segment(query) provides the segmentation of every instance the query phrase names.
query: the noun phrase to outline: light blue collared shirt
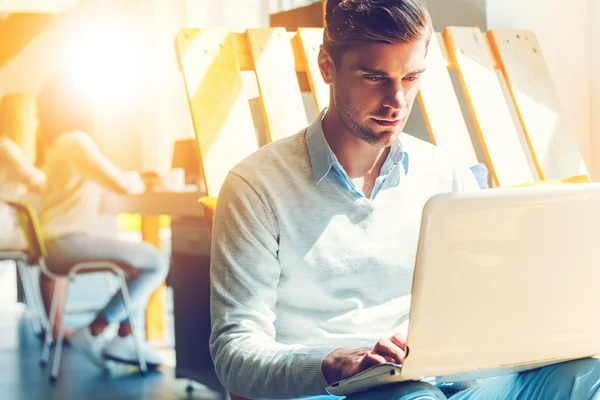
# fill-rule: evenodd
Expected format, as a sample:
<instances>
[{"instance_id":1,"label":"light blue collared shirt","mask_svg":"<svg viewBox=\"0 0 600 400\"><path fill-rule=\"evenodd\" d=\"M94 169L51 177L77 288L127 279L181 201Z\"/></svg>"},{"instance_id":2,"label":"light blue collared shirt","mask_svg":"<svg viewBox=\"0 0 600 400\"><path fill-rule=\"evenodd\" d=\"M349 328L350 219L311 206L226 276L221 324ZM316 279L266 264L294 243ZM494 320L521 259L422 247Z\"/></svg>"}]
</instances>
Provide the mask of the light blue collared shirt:
<instances>
[{"instance_id":1,"label":"light blue collared shirt","mask_svg":"<svg viewBox=\"0 0 600 400\"><path fill-rule=\"evenodd\" d=\"M326 108L319 116L319 123L314 123L310 125L306 133L306 141L312 167L314 179L317 185L329 174L346 190L351 191L355 196L366 198L365 194L358 188L357 188L349 177L326 141L322 127L322 119L326 112ZM381 169L380 174L376 180L370 199L373 200L379 191L386 188L398 186L402 175L407 175L409 167L409 160L408 153L404 151L400 141L398 138L392 143L390 151Z\"/></svg>"}]
</instances>

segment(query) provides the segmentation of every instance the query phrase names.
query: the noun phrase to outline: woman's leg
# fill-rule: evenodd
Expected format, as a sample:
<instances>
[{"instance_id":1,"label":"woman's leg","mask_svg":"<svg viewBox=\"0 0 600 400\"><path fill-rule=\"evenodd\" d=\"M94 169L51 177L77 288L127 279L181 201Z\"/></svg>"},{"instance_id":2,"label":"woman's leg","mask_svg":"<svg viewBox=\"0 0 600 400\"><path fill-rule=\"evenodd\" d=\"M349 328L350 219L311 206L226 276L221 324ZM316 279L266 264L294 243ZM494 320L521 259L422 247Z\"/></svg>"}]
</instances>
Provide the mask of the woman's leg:
<instances>
[{"instance_id":1,"label":"woman's leg","mask_svg":"<svg viewBox=\"0 0 600 400\"><path fill-rule=\"evenodd\" d=\"M123 261L130 267L127 270L127 284L134 314L138 315L144 312L151 295L161 284L166 279L169 269L168 260L151 245L146 243L141 244L136 244L136 247L128 250L127 255ZM109 323L126 321L122 325L122 333L126 333L130 322L127 319L127 312L122 292L118 291L109 302L99 313L99 317L103 319Z\"/></svg>"},{"instance_id":2,"label":"woman's leg","mask_svg":"<svg viewBox=\"0 0 600 400\"><path fill-rule=\"evenodd\" d=\"M150 269L136 269L130 268L127 275L127 285L132 303L132 315L134 322L139 320L143 316L147 304L151 295L156 289L165 279L168 272L167 263L165 258L163 266L158 268L158 270ZM101 333L106 327L112 323L120 321L118 336L125 337L132 333L131 321L127 317L125 303L123 297L122 292L118 291L110 301L98 314L94 320L90 325L90 330L93 335Z\"/></svg>"},{"instance_id":3,"label":"woman's leg","mask_svg":"<svg viewBox=\"0 0 600 400\"><path fill-rule=\"evenodd\" d=\"M143 312L151 295L165 279L169 269L168 260L156 249L148 243L132 243L114 239L81 234L59 237L47 243L48 251L48 266L51 271L65 273L77 263L85 262L108 261L116 264L125 271L128 287L133 309L137 312ZM124 300L121 291L117 292L99 313L97 319L92 323L95 333L101 333L108 324L125 320L127 316Z\"/></svg>"},{"instance_id":4,"label":"woman's leg","mask_svg":"<svg viewBox=\"0 0 600 400\"><path fill-rule=\"evenodd\" d=\"M69 235L48 242L48 265L51 270L65 273L76 264L81 262L108 261L117 264L125 271L128 290L130 295L132 310L138 315L144 312L147 303L151 295L167 276L169 267L167 259L149 243L134 243L87 235ZM107 326L112 323L123 323L119 329L122 336L131 336L131 330L122 293L118 291L98 314L90 326L83 331L79 330L72 335L71 342L80 347L87 347L86 352L93 358L95 362L100 363L103 349L103 344L98 336L102 334ZM124 351L129 353L119 358L130 362L129 352L133 342L129 341L127 347ZM123 345L118 348L123 349Z\"/></svg>"}]
</instances>

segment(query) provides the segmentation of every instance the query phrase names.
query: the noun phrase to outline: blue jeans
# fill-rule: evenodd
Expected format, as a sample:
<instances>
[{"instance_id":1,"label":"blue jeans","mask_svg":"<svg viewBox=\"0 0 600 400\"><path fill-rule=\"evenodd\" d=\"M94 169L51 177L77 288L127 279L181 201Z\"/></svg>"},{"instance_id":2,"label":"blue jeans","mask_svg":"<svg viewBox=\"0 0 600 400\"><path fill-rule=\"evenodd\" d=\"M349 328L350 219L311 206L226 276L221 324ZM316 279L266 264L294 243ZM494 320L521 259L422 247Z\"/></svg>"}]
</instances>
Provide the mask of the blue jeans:
<instances>
[{"instance_id":1,"label":"blue jeans","mask_svg":"<svg viewBox=\"0 0 600 400\"><path fill-rule=\"evenodd\" d=\"M58 274L67 274L76 263L98 261L110 261L121 267L126 272L127 285L132 302L132 306L135 320L144 312L147 303L151 295L165 279L169 270L168 259L149 243L135 243L84 234L72 234L59 237L46 242L47 252L47 262L49 270ZM121 292L117 291L100 313L109 323L125 321L127 315L124 301Z\"/></svg>"},{"instance_id":2,"label":"blue jeans","mask_svg":"<svg viewBox=\"0 0 600 400\"><path fill-rule=\"evenodd\" d=\"M590 400L600 400L600 359L587 358L553 365L530 371L482 380L476 385L454 393L450 387L438 387L422 382L412 382L395 384L348 396L346 400L361 400L365 399L380 400L440 400L444 399L459 400ZM341 398L334 396L322 396L317 399L330 400Z\"/></svg>"}]
</instances>

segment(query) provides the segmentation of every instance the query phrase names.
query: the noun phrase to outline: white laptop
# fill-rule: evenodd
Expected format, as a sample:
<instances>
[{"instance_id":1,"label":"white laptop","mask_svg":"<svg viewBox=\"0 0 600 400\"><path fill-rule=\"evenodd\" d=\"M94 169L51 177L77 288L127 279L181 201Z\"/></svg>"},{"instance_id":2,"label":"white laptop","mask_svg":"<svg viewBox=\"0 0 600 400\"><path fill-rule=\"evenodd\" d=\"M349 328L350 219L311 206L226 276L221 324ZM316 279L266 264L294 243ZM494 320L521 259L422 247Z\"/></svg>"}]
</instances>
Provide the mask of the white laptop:
<instances>
[{"instance_id":1,"label":"white laptop","mask_svg":"<svg viewBox=\"0 0 600 400\"><path fill-rule=\"evenodd\" d=\"M597 311L600 306L600 184L592 183L489 190L471 193L440 194L431 199L424 209L414 277L409 329L407 339L408 354L403 365L383 364L327 387L331 394L344 395L388 383L412 380L430 380L439 383L478 379L531 369L563 361L600 354L600 319Z\"/></svg>"}]
</instances>

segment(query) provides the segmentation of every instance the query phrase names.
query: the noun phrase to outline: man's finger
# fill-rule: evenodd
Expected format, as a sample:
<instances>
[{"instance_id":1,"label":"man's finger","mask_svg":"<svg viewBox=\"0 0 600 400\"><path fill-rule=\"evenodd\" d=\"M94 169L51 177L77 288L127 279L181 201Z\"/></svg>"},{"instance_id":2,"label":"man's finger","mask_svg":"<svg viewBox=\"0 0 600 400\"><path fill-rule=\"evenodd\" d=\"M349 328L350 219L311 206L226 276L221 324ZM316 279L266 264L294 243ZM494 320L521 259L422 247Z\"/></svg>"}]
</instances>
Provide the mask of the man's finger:
<instances>
[{"instance_id":1,"label":"man's finger","mask_svg":"<svg viewBox=\"0 0 600 400\"><path fill-rule=\"evenodd\" d=\"M374 352L368 351L370 352L365 353L361 360L359 364L359 372L361 372L373 366L381 364L388 362L384 357L378 354L372 353Z\"/></svg>"},{"instance_id":2,"label":"man's finger","mask_svg":"<svg viewBox=\"0 0 600 400\"><path fill-rule=\"evenodd\" d=\"M406 337L400 334L396 334L390 338L391 342L398 346L399 347L404 351L406 351Z\"/></svg>"},{"instance_id":3,"label":"man's finger","mask_svg":"<svg viewBox=\"0 0 600 400\"><path fill-rule=\"evenodd\" d=\"M391 357L395 363L402 363L404 359L405 355L404 350L390 340L386 339L380 339L373 348L373 352L385 357Z\"/></svg>"},{"instance_id":4,"label":"man's finger","mask_svg":"<svg viewBox=\"0 0 600 400\"><path fill-rule=\"evenodd\" d=\"M386 362L391 363L395 363L395 361L392 357L386 356L383 357L386 359Z\"/></svg>"}]
</instances>

